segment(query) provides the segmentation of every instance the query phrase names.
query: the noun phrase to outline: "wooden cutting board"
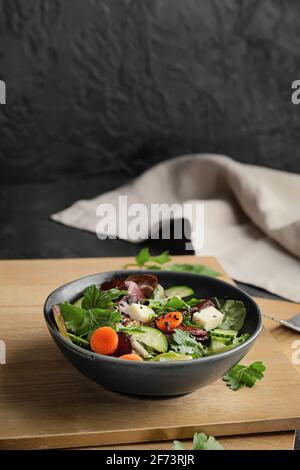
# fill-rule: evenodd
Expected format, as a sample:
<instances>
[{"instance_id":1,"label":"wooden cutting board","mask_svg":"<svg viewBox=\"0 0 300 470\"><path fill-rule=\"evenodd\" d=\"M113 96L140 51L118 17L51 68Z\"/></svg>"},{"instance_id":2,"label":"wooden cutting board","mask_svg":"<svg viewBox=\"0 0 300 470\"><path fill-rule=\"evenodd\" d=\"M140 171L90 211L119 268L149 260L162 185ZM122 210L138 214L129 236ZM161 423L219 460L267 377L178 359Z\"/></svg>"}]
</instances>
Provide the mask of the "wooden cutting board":
<instances>
[{"instance_id":1,"label":"wooden cutting board","mask_svg":"<svg viewBox=\"0 0 300 470\"><path fill-rule=\"evenodd\" d=\"M196 431L203 431L216 436L292 430L300 426L300 383L299 376L268 331L264 330L256 344L244 360L245 364L254 360L263 360L267 367L265 379L252 389L242 389L237 392L230 391L221 380L204 389L187 396L169 399L138 399L108 392L84 377L65 360L52 341L44 323L42 312L42 304L48 293L62 283L92 273L122 267L129 259L104 258L94 259L15 261L0 261L1 296L0 301L0 336L7 344L7 364L0 367L0 448L45 448L90 446L188 438ZM221 268L214 258L177 257L176 260L205 263L221 272ZM224 274L223 279L230 280Z\"/></svg>"}]
</instances>

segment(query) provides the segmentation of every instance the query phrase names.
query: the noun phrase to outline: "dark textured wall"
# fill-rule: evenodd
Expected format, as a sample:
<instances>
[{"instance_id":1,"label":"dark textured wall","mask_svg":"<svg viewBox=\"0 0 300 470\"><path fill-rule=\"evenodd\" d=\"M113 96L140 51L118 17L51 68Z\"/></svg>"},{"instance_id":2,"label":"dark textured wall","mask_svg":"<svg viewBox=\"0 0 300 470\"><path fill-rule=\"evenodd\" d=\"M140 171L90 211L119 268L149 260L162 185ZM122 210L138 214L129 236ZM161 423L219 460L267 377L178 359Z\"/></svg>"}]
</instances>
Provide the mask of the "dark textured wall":
<instances>
[{"instance_id":1,"label":"dark textured wall","mask_svg":"<svg viewBox=\"0 0 300 470\"><path fill-rule=\"evenodd\" d=\"M294 171L300 169L300 107L290 104L291 82L300 77L300 2L288 0L82 0L0 0L0 78L7 82L7 105L0 107L0 181L48 181L85 177L104 173L113 177L114 172L119 171L132 175L164 158L182 153L211 151L225 153L239 160Z\"/></svg>"}]
</instances>

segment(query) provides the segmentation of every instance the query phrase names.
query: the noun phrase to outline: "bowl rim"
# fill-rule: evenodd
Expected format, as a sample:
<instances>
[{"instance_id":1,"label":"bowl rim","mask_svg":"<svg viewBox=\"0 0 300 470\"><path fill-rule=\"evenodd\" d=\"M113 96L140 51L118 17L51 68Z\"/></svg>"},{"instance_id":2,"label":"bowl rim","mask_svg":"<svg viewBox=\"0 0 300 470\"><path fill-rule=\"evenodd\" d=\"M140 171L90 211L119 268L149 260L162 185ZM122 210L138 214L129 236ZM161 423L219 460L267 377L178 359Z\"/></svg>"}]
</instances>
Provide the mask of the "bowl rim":
<instances>
[{"instance_id":1,"label":"bowl rim","mask_svg":"<svg viewBox=\"0 0 300 470\"><path fill-rule=\"evenodd\" d=\"M207 276L189 272L185 273L181 272L146 270L137 270L121 269L122 270L103 271L87 275L68 282L54 289L47 297L44 303L43 310L45 322L52 335L67 348L91 360L99 359L108 362L136 367L166 367L191 366L201 363L216 362L220 359L229 357L245 349L254 342L261 332L263 325L263 320L260 308L253 298L244 291L235 285L214 277L209 277L211 281L225 287L229 286L246 297L249 302L254 306L258 314L258 323L254 331L245 342L227 351L222 352L209 356L201 357L196 359L185 361L139 361L121 360L117 357L102 355L85 349L78 346L72 342L65 339L54 325L54 321L50 318L50 312L46 311L50 299L56 292L77 282L86 280L92 277L105 274L114 276L115 275L129 274L136 273L153 274L158 276L166 272L175 278L185 275L189 277L193 277L200 280L209 278Z\"/></svg>"}]
</instances>

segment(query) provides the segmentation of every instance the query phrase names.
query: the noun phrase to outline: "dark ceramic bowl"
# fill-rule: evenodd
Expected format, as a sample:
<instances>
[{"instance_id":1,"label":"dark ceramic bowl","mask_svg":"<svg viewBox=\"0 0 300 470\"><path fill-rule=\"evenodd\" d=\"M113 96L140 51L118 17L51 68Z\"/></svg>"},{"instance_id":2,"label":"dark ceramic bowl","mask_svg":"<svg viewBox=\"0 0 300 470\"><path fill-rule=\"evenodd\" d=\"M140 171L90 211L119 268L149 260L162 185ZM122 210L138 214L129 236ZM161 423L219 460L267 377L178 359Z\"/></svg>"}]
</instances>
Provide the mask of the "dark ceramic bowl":
<instances>
[{"instance_id":1,"label":"dark ceramic bowl","mask_svg":"<svg viewBox=\"0 0 300 470\"><path fill-rule=\"evenodd\" d=\"M65 340L58 331L52 313L52 306L67 301L72 303L77 299L85 288L92 284L99 284L110 279L126 277L131 274L139 271L119 271L105 272L88 276L71 282L60 287L50 294L44 305L44 315L49 330L55 342L67 359L82 373L104 387L113 391L129 394L152 396L169 396L190 393L219 379L235 364L241 360L253 345L262 328L262 316L258 306L246 293L234 286L214 278L194 274L163 271L162 272L148 271L152 274L156 274L164 287L169 287L173 285L189 285L194 291L196 297L203 298L217 297L241 300L246 304L247 314L242 333L248 332L251 336L242 344L231 350L211 356L189 361L155 362L134 362L97 354L83 349Z\"/></svg>"}]
</instances>

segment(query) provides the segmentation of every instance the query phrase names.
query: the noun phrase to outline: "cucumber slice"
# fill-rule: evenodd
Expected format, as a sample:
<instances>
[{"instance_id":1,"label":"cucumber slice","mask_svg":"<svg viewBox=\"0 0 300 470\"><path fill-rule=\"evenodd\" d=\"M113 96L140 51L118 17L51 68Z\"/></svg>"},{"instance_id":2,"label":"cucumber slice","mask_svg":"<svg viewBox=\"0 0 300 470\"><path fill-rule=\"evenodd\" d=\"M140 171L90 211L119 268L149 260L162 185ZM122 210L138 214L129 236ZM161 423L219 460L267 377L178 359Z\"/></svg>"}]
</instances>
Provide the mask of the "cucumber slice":
<instances>
[{"instance_id":1,"label":"cucumber slice","mask_svg":"<svg viewBox=\"0 0 300 470\"><path fill-rule=\"evenodd\" d=\"M238 331L236 330L224 330L220 328L216 328L211 331L211 333L212 335L218 337L226 338L230 338L232 339L236 337L238 333Z\"/></svg>"},{"instance_id":2,"label":"cucumber slice","mask_svg":"<svg viewBox=\"0 0 300 470\"><path fill-rule=\"evenodd\" d=\"M227 337L215 336L212 333L211 335L212 341L214 341L221 344L226 345L232 344L232 338Z\"/></svg>"},{"instance_id":3,"label":"cucumber slice","mask_svg":"<svg viewBox=\"0 0 300 470\"><path fill-rule=\"evenodd\" d=\"M160 353L165 353L168 348L168 342L166 336L159 330L154 328L142 326L138 327L143 331L136 333L132 333L133 338L152 349Z\"/></svg>"},{"instance_id":4,"label":"cucumber slice","mask_svg":"<svg viewBox=\"0 0 300 470\"><path fill-rule=\"evenodd\" d=\"M184 361L193 360L193 357L188 355L177 353L173 351L169 351L169 352L164 353L157 356L153 359L151 360L154 361L158 362L171 361Z\"/></svg>"},{"instance_id":5,"label":"cucumber slice","mask_svg":"<svg viewBox=\"0 0 300 470\"><path fill-rule=\"evenodd\" d=\"M219 353L233 348L234 346L231 344L227 345L222 342L218 341L213 338L212 339L210 346L210 353L213 354Z\"/></svg>"},{"instance_id":6,"label":"cucumber slice","mask_svg":"<svg viewBox=\"0 0 300 470\"><path fill-rule=\"evenodd\" d=\"M187 297L193 295L194 293L193 289L187 286L173 286L169 288L165 291L167 297L173 297L177 296L181 298Z\"/></svg>"}]
</instances>

